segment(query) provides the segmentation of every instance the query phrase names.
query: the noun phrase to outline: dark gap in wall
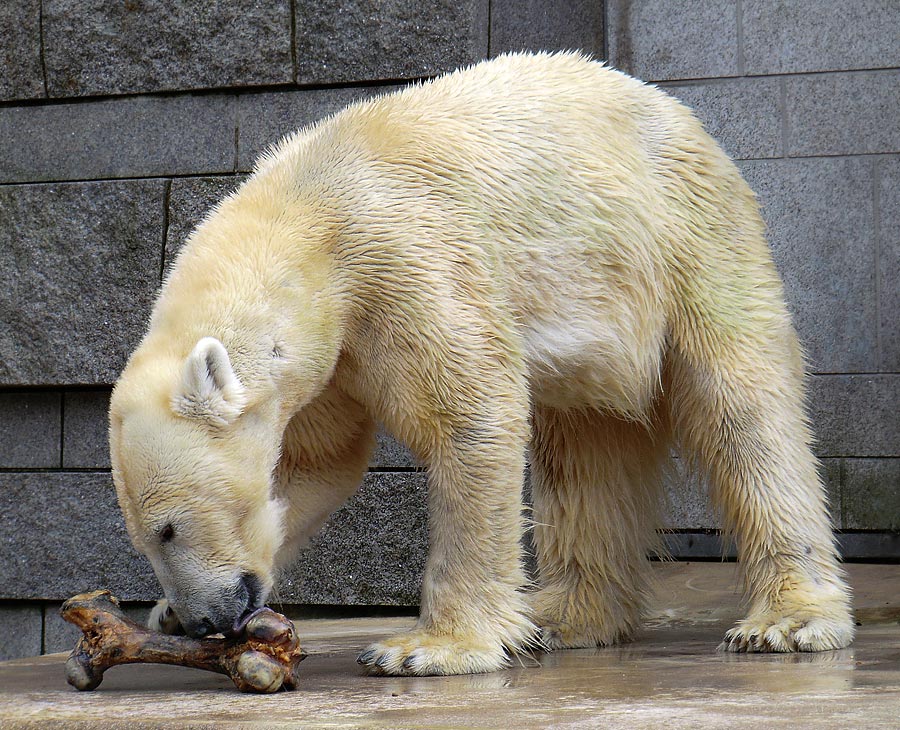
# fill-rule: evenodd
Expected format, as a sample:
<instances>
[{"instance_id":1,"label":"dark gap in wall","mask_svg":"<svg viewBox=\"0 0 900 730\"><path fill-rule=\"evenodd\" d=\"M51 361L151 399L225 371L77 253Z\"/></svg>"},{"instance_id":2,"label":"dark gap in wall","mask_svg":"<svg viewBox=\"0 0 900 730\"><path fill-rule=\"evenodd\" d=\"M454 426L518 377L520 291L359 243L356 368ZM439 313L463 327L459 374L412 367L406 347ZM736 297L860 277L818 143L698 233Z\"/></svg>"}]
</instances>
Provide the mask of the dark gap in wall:
<instances>
[{"instance_id":1,"label":"dark gap in wall","mask_svg":"<svg viewBox=\"0 0 900 730\"><path fill-rule=\"evenodd\" d=\"M55 97L44 99L9 99L0 101L0 108L65 105L72 104L87 104L137 98L152 98L161 99L185 96L197 96L234 95L238 96L268 92L317 91L354 88L364 89L408 85L429 80L441 74L426 75L397 78L369 79L321 83L296 83L250 85L238 87L216 87L189 89L178 89L151 91L140 91L67 97Z\"/></svg>"},{"instance_id":2,"label":"dark gap in wall","mask_svg":"<svg viewBox=\"0 0 900 730\"><path fill-rule=\"evenodd\" d=\"M492 0L487 0L487 58L493 58L494 54L492 46L492 36L491 32L492 28Z\"/></svg>"},{"instance_id":3,"label":"dark gap in wall","mask_svg":"<svg viewBox=\"0 0 900 730\"><path fill-rule=\"evenodd\" d=\"M68 184L118 182L183 179L203 178L224 177L235 177L244 172L238 173L232 171L219 172L179 173L174 173L164 177L157 175L92 178L39 180L15 182L0 182L0 187L53 185Z\"/></svg>"},{"instance_id":4,"label":"dark gap in wall","mask_svg":"<svg viewBox=\"0 0 900 730\"><path fill-rule=\"evenodd\" d=\"M113 385L105 383L97 383L95 384L81 384L19 385L0 386L0 393L6 394L40 392L51 392L56 391L60 392L111 391Z\"/></svg>"},{"instance_id":5,"label":"dark gap in wall","mask_svg":"<svg viewBox=\"0 0 900 730\"><path fill-rule=\"evenodd\" d=\"M111 473L111 467L68 467L64 468L58 467L0 467L0 474L4 474L8 473L19 474L56 473Z\"/></svg>"},{"instance_id":6,"label":"dark gap in wall","mask_svg":"<svg viewBox=\"0 0 900 730\"><path fill-rule=\"evenodd\" d=\"M271 606L276 610L286 610L291 620L316 619L378 617L408 616L413 618L419 614L419 606L411 605L379 605L313 604L293 604L272 602Z\"/></svg>"},{"instance_id":7,"label":"dark gap in wall","mask_svg":"<svg viewBox=\"0 0 900 730\"><path fill-rule=\"evenodd\" d=\"M425 472L428 470L424 467L395 466L390 466L386 467L369 467L368 473L414 473Z\"/></svg>"},{"instance_id":8,"label":"dark gap in wall","mask_svg":"<svg viewBox=\"0 0 900 730\"><path fill-rule=\"evenodd\" d=\"M900 373L893 371L880 371L862 372L857 371L847 372L834 372L832 371L824 372L811 371L806 374L819 377L830 376L854 376L869 377L885 375L896 375Z\"/></svg>"},{"instance_id":9,"label":"dark gap in wall","mask_svg":"<svg viewBox=\"0 0 900 730\"><path fill-rule=\"evenodd\" d=\"M186 173L172 173L164 177L157 174L145 176L137 176L53 179L31 180L25 180L14 182L0 182L0 187L53 185L91 183L121 182L151 180L162 180L212 178L235 178L251 172L250 168L234 171ZM878 158L895 155L891 153L872 152L874 153L863 153L826 155L821 154L813 155L794 155L789 159L862 159L871 157ZM821 372L811 371L812 375L857 375L864 376L894 374L900 374L900 371L891 371L880 370L874 371ZM738 162L769 161L785 158L781 157L747 157L737 158ZM53 386L34 386L38 387L55 387Z\"/></svg>"},{"instance_id":10,"label":"dark gap in wall","mask_svg":"<svg viewBox=\"0 0 900 730\"><path fill-rule=\"evenodd\" d=\"M170 197L172 182L170 179L165 181L163 201L162 243L161 258L159 272L159 279L162 283L166 262L166 254L168 237Z\"/></svg>"},{"instance_id":11,"label":"dark gap in wall","mask_svg":"<svg viewBox=\"0 0 900 730\"><path fill-rule=\"evenodd\" d=\"M39 55L41 68L42 72L44 92L44 97L49 98L48 78L45 57L45 51L43 29L43 0L40 1L39 8Z\"/></svg>"},{"instance_id":12,"label":"dark gap in wall","mask_svg":"<svg viewBox=\"0 0 900 730\"><path fill-rule=\"evenodd\" d=\"M370 79L322 83L295 83L252 85L239 87L215 87L188 89L173 89L153 91L134 91L118 93L67 97L49 97L45 99L8 99L0 101L0 108L62 105L67 104L83 104L142 97L155 98L169 98L188 95L203 96L235 94L239 96L267 92L316 91L335 89L357 88L361 89L408 85L430 80L442 74L397 78ZM897 71L896 67L887 66L875 68L774 73L758 73L744 74L743 78L762 78L769 79L825 75L858 74L887 71ZM659 80L643 79L653 85L700 83L734 80L739 77L686 77L684 78ZM815 155L820 156L844 156L840 155ZM870 153L875 154L895 154L891 153Z\"/></svg>"},{"instance_id":13,"label":"dark gap in wall","mask_svg":"<svg viewBox=\"0 0 900 730\"><path fill-rule=\"evenodd\" d=\"M40 654L43 655L47 653L46 638L46 624L47 620L46 616L47 610L47 602L41 602L41 631L40 650Z\"/></svg>"},{"instance_id":14,"label":"dark gap in wall","mask_svg":"<svg viewBox=\"0 0 900 730\"><path fill-rule=\"evenodd\" d=\"M59 467L62 468L64 463L65 410L65 391L63 391L59 394L60 412L60 424L59 447Z\"/></svg>"}]
</instances>

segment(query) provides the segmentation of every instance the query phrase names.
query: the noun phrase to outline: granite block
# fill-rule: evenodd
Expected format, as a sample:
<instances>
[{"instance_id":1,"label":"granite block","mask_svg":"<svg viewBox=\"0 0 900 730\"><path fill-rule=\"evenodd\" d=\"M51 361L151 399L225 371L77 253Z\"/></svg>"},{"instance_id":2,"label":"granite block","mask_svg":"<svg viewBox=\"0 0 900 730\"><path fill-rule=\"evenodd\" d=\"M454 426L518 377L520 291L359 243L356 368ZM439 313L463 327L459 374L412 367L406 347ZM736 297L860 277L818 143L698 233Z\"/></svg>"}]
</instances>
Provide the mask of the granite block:
<instances>
[{"instance_id":1,"label":"granite block","mask_svg":"<svg viewBox=\"0 0 900 730\"><path fill-rule=\"evenodd\" d=\"M369 473L357 494L342 508L336 512L293 567L287 571L279 586L279 598L286 603L374 605L416 605L427 552L427 492L425 475L421 473Z\"/></svg>"},{"instance_id":2,"label":"granite block","mask_svg":"<svg viewBox=\"0 0 900 730\"><path fill-rule=\"evenodd\" d=\"M0 288L5 294L0 300L0 385L112 383L142 334L159 279L162 251L163 181L149 180L48 185L0 186Z\"/></svg>"},{"instance_id":3,"label":"granite block","mask_svg":"<svg viewBox=\"0 0 900 730\"><path fill-rule=\"evenodd\" d=\"M490 0L490 56L496 56L505 52L528 50L536 51L579 50L604 58L604 3L591 0L559 0L555 3L544 0Z\"/></svg>"},{"instance_id":4,"label":"granite block","mask_svg":"<svg viewBox=\"0 0 900 730\"><path fill-rule=\"evenodd\" d=\"M819 462L818 471L825 490L831 522L832 529L840 529L844 528L842 493L843 486L842 481L842 474L844 459L836 458L821 458Z\"/></svg>"},{"instance_id":5,"label":"granite block","mask_svg":"<svg viewBox=\"0 0 900 730\"><path fill-rule=\"evenodd\" d=\"M837 2L833 0L793 0L789 2L773 2L769 0L743 0L741 4L744 60L746 74L780 74L890 67L900 65L900 44L897 37L900 24L900 4L881 0L855 0L851 2Z\"/></svg>"},{"instance_id":6,"label":"granite block","mask_svg":"<svg viewBox=\"0 0 900 730\"><path fill-rule=\"evenodd\" d=\"M60 463L60 442L61 418L60 409L61 397L59 393L38 391L0 393L0 468L35 468L58 467Z\"/></svg>"},{"instance_id":7,"label":"granite block","mask_svg":"<svg viewBox=\"0 0 900 730\"><path fill-rule=\"evenodd\" d=\"M668 462L664 483L664 501L662 513L662 527L669 529L715 529L720 527L722 521L711 503L708 481L682 458L673 458Z\"/></svg>"},{"instance_id":8,"label":"granite block","mask_svg":"<svg viewBox=\"0 0 900 730\"><path fill-rule=\"evenodd\" d=\"M376 434L377 440L375 449L370 460L370 468L386 469L411 468L418 466L417 462L408 448L403 444L399 442L381 427Z\"/></svg>"},{"instance_id":9,"label":"granite block","mask_svg":"<svg viewBox=\"0 0 900 730\"><path fill-rule=\"evenodd\" d=\"M172 97L137 97L93 102L0 108L0 182L30 182L230 172L234 169L235 144L235 98L230 96L214 95L201 96L183 95Z\"/></svg>"},{"instance_id":10,"label":"granite block","mask_svg":"<svg viewBox=\"0 0 900 730\"><path fill-rule=\"evenodd\" d=\"M819 375L809 377L809 404L812 428L816 437L816 451L820 457L900 457L900 375L885 374L881 375Z\"/></svg>"},{"instance_id":11,"label":"granite block","mask_svg":"<svg viewBox=\"0 0 900 730\"><path fill-rule=\"evenodd\" d=\"M83 634L76 626L65 621L60 614L61 602L54 601L45 603L44 618L44 632L43 653L70 652ZM120 607L125 615L140 624L145 625L148 618L152 603L135 603L121 602Z\"/></svg>"},{"instance_id":12,"label":"granite block","mask_svg":"<svg viewBox=\"0 0 900 730\"><path fill-rule=\"evenodd\" d=\"M64 427L62 464L64 468L110 468L110 461L108 435L108 415L110 392L107 388L102 390L71 391L64 394Z\"/></svg>"},{"instance_id":13,"label":"granite block","mask_svg":"<svg viewBox=\"0 0 900 730\"><path fill-rule=\"evenodd\" d=\"M162 594L147 560L135 552L128 539L109 473L6 473L0 473L0 598L61 600L81 591L105 587L123 600L155 600ZM368 474L359 492L333 516L293 568L289 569L281 582L277 598L288 603L376 605L415 605L427 548L427 515L425 475L417 472Z\"/></svg>"},{"instance_id":14,"label":"granite block","mask_svg":"<svg viewBox=\"0 0 900 730\"><path fill-rule=\"evenodd\" d=\"M900 531L900 458L887 458L883 459L844 459L843 501L844 527L850 529L883 530Z\"/></svg>"},{"instance_id":15,"label":"granite block","mask_svg":"<svg viewBox=\"0 0 900 730\"><path fill-rule=\"evenodd\" d=\"M837 534L838 552L845 559L855 559L870 562L896 562L900 557L900 532L856 532Z\"/></svg>"},{"instance_id":16,"label":"granite block","mask_svg":"<svg viewBox=\"0 0 900 730\"><path fill-rule=\"evenodd\" d=\"M721 529L723 522L719 512L711 502L710 487L707 479L689 466L683 458L673 458L670 463L664 481L664 500L662 528L668 529L697 531ZM833 527L841 528L841 459L822 459L820 465L819 472L825 488Z\"/></svg>"},{"instance_id":17,"label":"granite block","mask_svg":"<svg viewBox=\"0 0 900 730\"><path fill-rule=\"evenodd\" d=\"M239 131L238 170L251 170L257 157L270 146L288 134L342 109L355 101L387 93L399 87L393 86L377 86L373 87L351 87L289 91L274 93L265 92L241 95L238 101L238 121Z\"/></svg>"},{"instance_id":18,"label":"granite block","mask_svg":"<svg viewBox=\"0 0 900 730\"><path fill-rule=\"evenodd\" d=\"M639 2L624 0L607 0L608 56L610 64L630 74L647 81L739 76L736 0L646 0Z\"/></svg>"},{"instance_id":19,"label":"granite block","mask_svg":"<svg viewBox=\"0 0 900 730\"><path fill-rule=\"evenodd\" d=\"M0 100L25 99L41 98L45 95L41 55L40 18L41 14L41 0L17 0L0 3Z\"/></svg>"},{"instance_id":20,"label":"granite block","mask_svg":"<svg viewBox=\"0 0 900 730\"><path fill-rule=\"evenodd\" d=\"M349 3L344 0L295 0L297 80L303 84L371 81L428 77L480 60L488 55L488 0L436 0L426 3L417 3L406 0L358 0Z\"/></svg>"},{"instance_id":21,"label":"granite block","mask_svg":"<svg viewBox=\"0 0 900 730\"><path fill-rule=\"evenodd\" d=\"M130 0L122 3L103 0L44 0L43 32L49 96L62 97L184 89L288 83L293 81L290 0L236 0L209 2L202 0Z\"/></svg>"},{"instance_id":22,"label":"granite block","mask_svg":"<svg viewBox=\"0 0 900 730\"><path fill-rule=\"evenodd\" d=\"M0 598L62 600L76 593L105 587L122 599L154 599L161 594L148 561L134 550L128 538L109 473L75 473L67 472L19 473L0 473Z\"/></svg>"},{"instance_id":23,"label":"granite block","mask_svg":"<svg viewBox=\"0 0 900 730\"><path fill-rule=\"evenodd\" d=\"M786 78L787 156L797 156L868 154L899 151L900 145L900 74L897 69L879 71L818 74Z\"/></svg>"},{"instance_id":24,"label":"granite block","mask_svg":"<svg viewBox=\"0 0 900 730\"><path fill-rule=\"evenodd\" d=\"M221 177L175 179L171 183L168 199L168 226L166 235L165 258L165 274L169 271L176 257L189 235L218 202L238 187L243 180L244 176L225 176Z\"/></svg>"},{"instance_id":25,"label":"granite block","mask_svg":"<svg viewBox=\"0 0 900 730\"><path fill-rule=\"evenodd\" d=\"M875 254L872 191L872 160L863 158L825 158L742 162L739 168L759 197L776 263L784 280L789 307L813 372L872 372L877 361L877 327L875 285Z\"/></svg>"},{"instance_id":26,"label":"granite block","mask_svg":"<svg viewBox=\"0 0 900 730\"><path fill-rule=\"evenodd\" d=\"M0 662L18 658L39 656L42 652L42 607L40 603L25 602L1 601L0 609Z\"/></svg>"},{"instance_id":27,"label":"granite block","mask_svg":"<svg viewBox=\"0 0 900 730\"><path fill-rule=\"evenodd\" d=\"M878 160L878 202L877 206L878 252L880 351L880 367L881 371L900 372L900 155Z\"/></svg>"},{"instance_id":28,"label":"granite block","mask_svg":"<svg viewBox=\"0 0 900 730\"><path fill-rule=\"evenodd\" d=\"M686 84L665 84L662 88L692 108L707 130L722 146L726 153L734 159L778 157L782 155L781 121L779 85L777 79L731 79Z\"/></svg>"}]
</instances>

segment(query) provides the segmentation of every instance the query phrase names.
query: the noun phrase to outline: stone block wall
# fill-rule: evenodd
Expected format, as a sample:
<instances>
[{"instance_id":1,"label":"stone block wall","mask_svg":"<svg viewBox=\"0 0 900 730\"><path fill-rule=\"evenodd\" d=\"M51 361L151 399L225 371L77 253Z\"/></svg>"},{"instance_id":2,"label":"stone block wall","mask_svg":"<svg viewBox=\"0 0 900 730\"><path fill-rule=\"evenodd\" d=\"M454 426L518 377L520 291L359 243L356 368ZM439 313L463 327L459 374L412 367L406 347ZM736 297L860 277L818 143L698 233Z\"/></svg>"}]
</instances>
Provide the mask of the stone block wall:
<instances>
[{"instance_id":1,"label":"stone block wall","mask_svg":"<svg viewBox=\"0 0 900 730\"><path fill-rule=\"evenodd\" d=\"M55 615L60 600L80 590L107 585L139 613L160 593L148 564L129 545L112 489L106 439L106 409L111 385L140 336L156 291L173 255L204 212L248 173L257 154L280 136L351 101L509 50L582 48L641 78L658 83L691 105L738 163L761 198L798 327L810 355L812 415L836 524L848 555L900 555L900 422L900 288L900 166L898 5L878 3L640 0L436 0L428 4L403 0L233 0L227 4L190 0L24 0L0 4L0 563L0 659L68 648L73 636ZM286 604L336 612L340 606L414 606L425 555L425 479L404 448L383 435L364 484L283 580L278 597ZM669 484L670 545L677 556L718 556L717 523L696 480L682 473Z\"/></svg>"}]
</instances>

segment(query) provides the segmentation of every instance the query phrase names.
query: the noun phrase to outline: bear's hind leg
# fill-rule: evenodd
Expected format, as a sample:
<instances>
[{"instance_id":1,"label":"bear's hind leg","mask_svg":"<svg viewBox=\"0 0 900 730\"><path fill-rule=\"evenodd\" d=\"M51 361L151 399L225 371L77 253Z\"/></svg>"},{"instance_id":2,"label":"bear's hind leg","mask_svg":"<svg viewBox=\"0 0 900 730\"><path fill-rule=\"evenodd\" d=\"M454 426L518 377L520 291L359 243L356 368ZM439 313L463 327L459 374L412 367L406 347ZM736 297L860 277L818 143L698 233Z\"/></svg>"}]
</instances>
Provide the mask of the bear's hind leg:
<instances>
[{"instance_id":1,"label":"bear's hind leg","mask_svg":"<svg viewBox=\"0 0 900 730\"><path fill-rule=\"evenodd\" d=\"M825 495L810 446L811 438L804 414L802 372L799 350L785 314L738 339L723 331L707 330L704 345L689 337L678 342L671 353L669 395L677 437L690 456L709 473L712 499L722 511L726 526L735 536L751 603L750 615L727 633L722 648L732 651L817 651L846 647L855 633L850 613L850 593L840 570L826 506Z\"/></svg>"},{"instance_id":2,"label":"bear's hind leg","mask_svg":"<svg viewBox=\"0 0 900 730\"><path fill-rule=\"evenodd\" d=\"M668 442L659 428L624 420L592 410L562 411L538 407L534 413L532 449L532 482L536 544L540 588L532 597L532 605L545 648L554 649L609 645L630 639L639 625L648 590L649 568L646 555L657 543L661 463Z\"/></svg>"}]
</instances>

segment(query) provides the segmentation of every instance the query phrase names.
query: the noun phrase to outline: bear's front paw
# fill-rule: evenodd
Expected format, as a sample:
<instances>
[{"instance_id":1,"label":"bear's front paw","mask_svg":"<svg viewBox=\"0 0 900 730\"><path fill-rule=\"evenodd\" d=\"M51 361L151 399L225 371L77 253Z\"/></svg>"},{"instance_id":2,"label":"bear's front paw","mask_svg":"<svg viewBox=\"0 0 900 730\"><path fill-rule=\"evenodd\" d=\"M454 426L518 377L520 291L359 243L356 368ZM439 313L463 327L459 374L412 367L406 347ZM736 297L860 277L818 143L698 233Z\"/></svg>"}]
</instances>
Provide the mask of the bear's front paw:
<instances>
[{"instance_id":1,"label":"bear's front paw","mask_svg":"<svg viewBox=\"0 0 900 730\"><path fill-rule=\"evenodd\" d=\"M402 675L421 676L481 673L496 671L509 665L509 656L501 641L490 641L474 635L465 637L434 635L422 629L416 629L373 644L360 654L357 660L370 674L383 675Z\"/></svg>"},{"instance_id":2,"label":"bear's front paw","mask_svg":"<svg viewBox=\"0 0 900 730\"><path fill-rule=\"evenodd\" d=\"M754 614L741 621L726 633L725 639L718 647L718 651L741 652L815 652L845 648L852 640L855 628L847 609L841 608L832 612L807 609L791 613L772 611Z\"/></svg>"},{"instance_id":3,"label":"bear's front paw","mask_svg":"<svg viewBox=\"0 0 900 730\"><path fill-rule=\"evenodd\" d=\"M160 599L153 607L150 612L147 623L148 629L170 635L182 635L185 633L177 617L166 599Z\"/></svg>"}]
</instances>

